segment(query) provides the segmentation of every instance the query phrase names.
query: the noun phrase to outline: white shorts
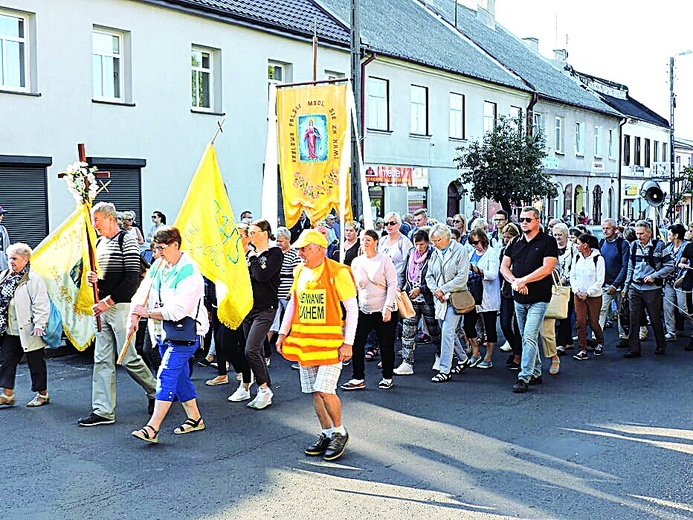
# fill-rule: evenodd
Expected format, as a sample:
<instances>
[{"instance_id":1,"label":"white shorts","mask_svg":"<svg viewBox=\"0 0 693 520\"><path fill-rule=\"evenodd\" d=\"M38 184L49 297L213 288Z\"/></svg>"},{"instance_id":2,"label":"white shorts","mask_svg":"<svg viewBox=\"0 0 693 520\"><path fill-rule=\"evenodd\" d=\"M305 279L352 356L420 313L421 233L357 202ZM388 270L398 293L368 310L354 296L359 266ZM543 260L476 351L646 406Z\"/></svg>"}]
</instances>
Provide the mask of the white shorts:
<instances>
[{"instance_id":1,"label":"white shorts","mask_svg":"<svg viewBox=\"0 0 693 520\"><path fill-rule=\"evenodd\" d=\"M341 374L342 366L342 362L330 365L310 366L300 366L300 373L301 389L303 393L309 393L320 392L328 394L336 394L337 383Z\"/></svg>"}]
</instances>

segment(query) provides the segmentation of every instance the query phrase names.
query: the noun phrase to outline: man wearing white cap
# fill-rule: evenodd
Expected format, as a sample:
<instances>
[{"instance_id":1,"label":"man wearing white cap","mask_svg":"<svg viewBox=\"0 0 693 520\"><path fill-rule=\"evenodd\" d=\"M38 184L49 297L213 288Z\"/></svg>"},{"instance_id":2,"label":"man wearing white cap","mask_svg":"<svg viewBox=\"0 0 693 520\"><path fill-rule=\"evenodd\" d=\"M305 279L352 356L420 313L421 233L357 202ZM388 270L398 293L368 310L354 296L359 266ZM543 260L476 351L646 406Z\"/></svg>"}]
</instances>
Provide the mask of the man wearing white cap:
<instances>
[{"instance_id":1,"label":"man wearing white cap","mask_svg":"<svg viewBox=\"0 0 693 520\"><path fill-rule=\"evenodd\" d=\"M350 268L326 258L327 239L317 230L304 230L294 245L305 264L296 268L291 294L276 343L277 351L289 360L299 362L301 386L303 393L312 393L314 406L322 431L317 440L305 449L304 454L311 456L323 456L326 461L337 460L344 452L350 437L341 422L341 403L336 390L342 367L342 362L350 359L358 318L357 291ZM347 316L342 317L341 301Z\"/></svg>"},{"instance_id":2,"label":"man wearing white cap","mask_svg":"<svg viewBox=\"0 0 693 520\"><path fill-rule=\"evenodd\" d=\"M6 228L1 223L3 220L4 216L7 212L1 205L0 208L0 271L6 270L9 268L8 261L6 253L6 249L11 245L9 235Z\"/></svg>"}]
</instances>

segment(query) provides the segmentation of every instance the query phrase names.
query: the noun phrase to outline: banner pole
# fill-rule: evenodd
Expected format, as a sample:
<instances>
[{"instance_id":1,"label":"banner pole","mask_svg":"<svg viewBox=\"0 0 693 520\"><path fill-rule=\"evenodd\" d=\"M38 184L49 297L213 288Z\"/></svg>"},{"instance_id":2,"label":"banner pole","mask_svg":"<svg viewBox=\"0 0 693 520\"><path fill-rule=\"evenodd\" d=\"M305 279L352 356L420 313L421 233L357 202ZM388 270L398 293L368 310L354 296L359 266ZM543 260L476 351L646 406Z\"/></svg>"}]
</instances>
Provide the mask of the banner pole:
<instances>
[{"instance_id":1,"label":"banner pole","mask_svg":"<svg viewBox=\"0 0 693 520\"><path fill-rule=\"evenodd\" d=\"M268 114L267 118L268 124L268 133L265 158L262 193L262 218L268 221L276 232L278 222L278 205L277 201L278 185L277 181L278 159L278 154L277 117L276 112L277 90L276 85L272 83L269 88Z\"/></svg>"},{"instance_id":2,"label":"banner pole","mask_svg":"<svg viewBox=\"0 0 693 520\"><path fill-rule=\"evenodd\" d=\"M370 200L362 155L360 146L356 146L358 161L358 173L360 185L361 197L363 211L364 225L364 229L373 229L374 225L373 220ZM356 109L354 95L352 89L348 89L348 97L349 111L351 111L353 132L358 141L359 139Z\"/></svg>"}]
</instances>

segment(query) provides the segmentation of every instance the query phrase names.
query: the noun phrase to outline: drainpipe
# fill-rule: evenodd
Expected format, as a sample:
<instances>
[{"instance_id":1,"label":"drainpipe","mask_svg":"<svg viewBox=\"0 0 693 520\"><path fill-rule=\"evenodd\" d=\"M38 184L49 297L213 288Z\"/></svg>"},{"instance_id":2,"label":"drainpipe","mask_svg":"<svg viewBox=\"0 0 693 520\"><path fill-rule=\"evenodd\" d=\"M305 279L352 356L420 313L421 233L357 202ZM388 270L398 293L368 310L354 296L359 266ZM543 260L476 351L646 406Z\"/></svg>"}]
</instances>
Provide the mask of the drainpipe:
<instances>
[{"instance_id":1,"label":"drainpipe","mask_svg":"<svg viewBox=\"0 0 693 520\"><path fill-rule=\"evenodd\" d=\"M361 63L361 76L360 80L361 84L361 93L360 91L361 98L360 127L362 132L361 141L361 153L365 163L365 155L364 151L365 147L365 141L364 136L366 131L365 122L365 103L366 95L365 97L366 75L365 73L367 65L376 59L376 54L372 52L369 57Z\"/></svg>"},{"instance_id":2,"label":"drainpipe","mask_svg":"<svg viewBox=\"0 0 693 520\"><path fill-rule=\"evenodd\" d=\"M529 136L533 135L533 122L532 117L533 113L533 109L539 99L537 92L532 92L532 97L530 102L527 108L526 121L527 119L526 125L527 129L526 132Z\"/></svg>"},{"instance_id":3,"label":"drainpipe","mask_svg":"<svg viewBox=\"0 0 693 520\"><path fill-rule=\"evenodd\" d=\"M618 203L616 220L619 221L620 219L622 208L622 166L623 142L623 127L627 122L627 118L624 117L619 123L618 141L619 145L618 162L618 194L617 199Z\"/></svg>"}]
</instances>

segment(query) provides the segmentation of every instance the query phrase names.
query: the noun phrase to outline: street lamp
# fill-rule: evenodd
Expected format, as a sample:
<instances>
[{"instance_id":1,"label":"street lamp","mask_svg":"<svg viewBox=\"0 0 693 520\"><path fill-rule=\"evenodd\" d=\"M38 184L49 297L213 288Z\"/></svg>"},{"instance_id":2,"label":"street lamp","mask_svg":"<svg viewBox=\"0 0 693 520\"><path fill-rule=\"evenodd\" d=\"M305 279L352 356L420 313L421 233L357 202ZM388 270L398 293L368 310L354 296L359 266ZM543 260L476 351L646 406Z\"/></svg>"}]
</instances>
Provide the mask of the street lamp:
<instances>
[{"instance_id":1,"label":"street lamp","mask_svg":"<svg viewBox=\"0 0 693 520\"><path fill-rule=\"evenodd\" d=\"M679 53L671 57L669 65L670 81L670 167L670 204L668 212L670 220L674 220L674 215L675 207L678 202L678 198L674 199L675 188L676 184L675 171L675 137L674 124L676 101L676 97L674 91L674 76L675 58L693 53L690 49Z\"/></svg>"}]
</instances>

